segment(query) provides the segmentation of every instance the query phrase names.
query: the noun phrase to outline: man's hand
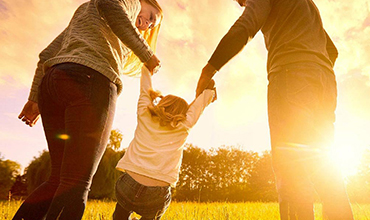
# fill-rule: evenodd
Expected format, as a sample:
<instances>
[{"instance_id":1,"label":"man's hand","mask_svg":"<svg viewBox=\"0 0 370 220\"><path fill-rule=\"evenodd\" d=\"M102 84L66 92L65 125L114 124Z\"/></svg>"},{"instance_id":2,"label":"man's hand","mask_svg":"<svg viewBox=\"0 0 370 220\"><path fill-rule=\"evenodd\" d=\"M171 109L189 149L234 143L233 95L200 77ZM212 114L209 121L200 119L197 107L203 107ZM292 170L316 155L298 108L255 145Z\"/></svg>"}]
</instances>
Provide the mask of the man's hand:
<instances>
[{"instance_id":1,"label":"man's hand","mask_svg":"<svg viewBox=\"0 0 370 220\"><path fill-rule=\"evenodd\" d=\"M212 78L206 88L207 89L214 90L215 94L212 100L212 102L216 101L217 99L217 93L215 85L215 82Z\"/></svg>"},{"instance_id":2,"label":"man's hand","mask_svg":"<svg viewBox=\"0 0 370 220\"><path fill-rule=\"evenodd\" d=\"M206 88L207 89L211 89L209 90L215 89L215 82L212 78L209 83Z\"/></svg>"},{"instance_id":3,"label":"man's hand","mask_svg":"<svg viewBox=\"0 0 370 220\"><path fill-rule=\"evenodd\" d=\"M207 64L202 70L202 72L199 80L197 86L196 93L196 97L198 97L207 87L211 81L211 80L213 76L217 71L214 67L209 64Z\"/></svg>"},{"instance_id":4,"label":"man's hand","mask_svg":"<svg viewBox=\"0 0 370 220\"><path fill-rule=\"evenodd\" d=\"M144 63L144 64L152 74L152 75L156 73L156 71L157 73L160 67L161 67L160 62L160 61L154 54L148 61Z\"/></svg>"},{"instance_id":5,"label":"man's hand","mask_svg":"<svg viewBox=\"0 0 370 220\"><path fill-rule=\"evenodd\" d=\"M246 5L246 0L236 0L241 7L245 7Z\"/></svg>"},{"instance_id":6,"label":"man's hand","mask_svg":"<svg viewBox=\"0 0 370 220\"><path fill-rule=\"evenodd\" d=\"M38 105L36 102L32 101L29 100L24 106L22 111L18 117L20 119L24 122L31 127L33 127L36 123L38 120L40 116Z\"/></svg>"}]
</instances>

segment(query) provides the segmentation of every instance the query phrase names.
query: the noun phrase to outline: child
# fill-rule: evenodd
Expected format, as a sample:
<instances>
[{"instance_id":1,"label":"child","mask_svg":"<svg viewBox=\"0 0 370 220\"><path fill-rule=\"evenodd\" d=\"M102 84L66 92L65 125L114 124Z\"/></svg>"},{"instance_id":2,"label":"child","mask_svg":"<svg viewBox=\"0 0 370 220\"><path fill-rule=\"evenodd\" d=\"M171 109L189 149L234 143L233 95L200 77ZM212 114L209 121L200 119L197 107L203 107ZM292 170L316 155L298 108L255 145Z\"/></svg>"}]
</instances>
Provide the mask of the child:
<instances>
[{"instance_id":1,"label":"child","mask_svg":"<svg viewBox=\"0 0 370 220\"><path fill-rule=\"evenodd\" d=\"M129 218L130 214L134 211L142 216L141 220L154 219L160 219L170 204L171 198L171 187L175 187L178 178L182 157L183 147L190 130L196 123L203 111L205 107L215 100L216 94L213 80L208 86L189 106L184 99L173 95L161 96L159 93L152 90L151 74L145 66L142 69L140 94L137 111L137 125L134 138L130 144L123 158L118 162L117 167L118 170L124 171L123 175L117 180L116 187L116 194L117 202L115 211L113 215L113 220L125 220ZM154 104L157 98L161 98L157 105Z\"/></svg>"}]
</instances>

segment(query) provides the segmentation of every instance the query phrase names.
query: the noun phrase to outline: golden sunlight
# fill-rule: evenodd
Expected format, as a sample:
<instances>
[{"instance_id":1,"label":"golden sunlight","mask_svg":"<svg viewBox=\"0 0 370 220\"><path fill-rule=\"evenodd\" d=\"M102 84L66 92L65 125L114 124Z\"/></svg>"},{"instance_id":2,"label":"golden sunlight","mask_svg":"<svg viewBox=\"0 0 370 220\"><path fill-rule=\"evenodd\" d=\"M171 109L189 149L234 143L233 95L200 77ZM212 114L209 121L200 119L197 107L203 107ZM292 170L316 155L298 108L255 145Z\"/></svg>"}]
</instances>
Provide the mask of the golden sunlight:
<instances>
[{"instance_id":1,"label":"golden sunlight","mask_svg":"<svg viewBox=\"0 0 370 220\"><path fill-rule=\"evenodd\" d=\"M364 145L361 142L354 133L350 134L348 133L345 135L338 135L335 140L334 147L330 155L333 160L336 164L341 170L344 177L352 176L356 174L358 170L358 166L360 165L362 156L365 149Z\"/></svg>"},{"instance_id":2,"label":"golden sunlight","mask_svg":"<svg viewBox=\"0 0 370 220\"><path fill-rule=\"evenodd\" d=\"M70 138L69 135L65 134L60 134L56 137L59 139L64 140L68 140Z\"/></svg>"}]
</instances>

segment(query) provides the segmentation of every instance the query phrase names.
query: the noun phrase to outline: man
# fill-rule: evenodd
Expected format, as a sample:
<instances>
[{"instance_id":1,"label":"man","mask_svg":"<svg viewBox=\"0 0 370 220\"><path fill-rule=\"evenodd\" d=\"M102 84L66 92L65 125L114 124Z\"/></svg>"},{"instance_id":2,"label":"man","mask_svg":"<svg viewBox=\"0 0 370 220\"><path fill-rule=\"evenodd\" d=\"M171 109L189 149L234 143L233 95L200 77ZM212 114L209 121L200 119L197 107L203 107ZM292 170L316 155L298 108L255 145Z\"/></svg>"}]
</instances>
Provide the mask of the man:
<instances>
[{"instance_id":1,"label":"man","mask_svg":"<svg viewBox=\"0 0 370 220\"><path fill-rule=\"evenodd\" d=\"M245 7L243 13L220 42L207 64L203 69L197 86L197 96L201 93L215 73L221 69L225 64L241 51L248 41L252 39L260 29L263 33L268 54L267 67L269 83L268 90L268 110L274 172L276 177L276 184L279 196L280 214L282 220L289 219L314 219L313 205L315 189L323 203L324 215L329 219L337 220L342 219L353 219L352 211L347 196L343 180L339 172L327 156L333 139L337 90L335 76L333 70L334 63L338 55L336 48L324 29L319 12L312 0L238 0L239 5Z\"/></svg>"}]
</instances>

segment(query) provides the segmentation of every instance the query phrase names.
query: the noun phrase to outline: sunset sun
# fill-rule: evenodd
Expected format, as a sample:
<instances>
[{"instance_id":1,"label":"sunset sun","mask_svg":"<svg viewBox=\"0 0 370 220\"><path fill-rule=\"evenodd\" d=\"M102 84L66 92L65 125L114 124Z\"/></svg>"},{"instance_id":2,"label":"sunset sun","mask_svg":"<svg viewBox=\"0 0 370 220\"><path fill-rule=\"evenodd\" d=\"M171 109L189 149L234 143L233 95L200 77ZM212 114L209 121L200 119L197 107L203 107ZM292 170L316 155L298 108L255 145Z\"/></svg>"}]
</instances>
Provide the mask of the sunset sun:
<instances>
[{"instance_id":1,"label":"sunset sun","mask_svg":"<svg viewBox=\"0 0 370 220\"><path fill-rule=\"evenodd\" d=\"M365 147L362 142L358 139L354 133L348 133L345 135L337 135L335 140L334 147L330 155L333 160L340 169L344 177L348 177L356 174L358 170L358 166L360 165L363 152L364 152Z\"/></svg>"}]
</instances>

